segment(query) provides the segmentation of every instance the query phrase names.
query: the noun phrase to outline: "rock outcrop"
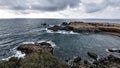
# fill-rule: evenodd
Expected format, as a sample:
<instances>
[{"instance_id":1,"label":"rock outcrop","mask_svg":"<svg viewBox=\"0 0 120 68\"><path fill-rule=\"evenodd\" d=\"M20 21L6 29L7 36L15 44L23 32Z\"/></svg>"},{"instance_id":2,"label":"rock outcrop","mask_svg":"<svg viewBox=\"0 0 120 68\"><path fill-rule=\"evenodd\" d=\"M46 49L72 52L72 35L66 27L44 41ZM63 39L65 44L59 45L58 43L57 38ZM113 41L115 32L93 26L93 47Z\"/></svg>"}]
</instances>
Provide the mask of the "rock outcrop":
<instances>
[{"instance_id":1,"label":"rock outcrop","mask_svg":"<svg viewBox=\"0 0 120 68\"><path fill-rule=\"evenodd\" d=\"M112 49L108 49L109 52L113 52L120 53L120 50L115 49L117 50Z\"/></svg>"},{"instance_id":2,"label":"rock outcrop","mask_svg":"<svg viewBox=\"0 0 120 68\"><path fill-rule=\"evenodd\" d=\"M27 54L26 55L24 58L20 58L14 57L11 58L7 61L0 61L0 68L68 68L70 67L66 64L64 63L66 62L61 61L55 57L52 53L53 53L53 49L49 43L43 42L42 43L28 44L24 44L20 45L17 49Z\"/></svg>"},{"instance_id":3,"label":"rock outcrop","mask_svg":"<svg viewBox=\"0 0 120 68\"><path fill-rule=\"evenodd\" d=\"M90 52L86 53L89 54L87 55L96 60L97 60L98 57L97 54Z\"/></svg>"},{"instance_id":4,"label":"rock outcrop","mask_svg":"<svg viewBox=\"0 0 120 68\"><path fill-rule=\"evenodd\" d=\"M53 50L52 46L48 43L44 42L36 44L23 44L18 47L17 50L19 50L27 54L36 53L49 53L53 54Z\"/></svg>"},{"instance_id":5,"label":"rock outcrop","mask_svg":"<svg viewBox=\"0 0 120 68\"><path fill-rule=\"evenodd\" d=\"M63 29L62 28L62 27L56 25L47 29L51 30L56 31Z\"/></svg>"},{"instance_id":6,"label":"rock outcrop","mask_svg":"<svg viewBox=\"0 0 120 68\"><path fill-rule=\"evenodd\" d=\"M86 32L89 33L99 33L97 32L106 33L107 32L109 34L120 36L120 24L105 23L92 23L78 22L74 22L66 23L68 22L64 22L59 26L54 26L47 29L49 29L54 31L63 30L76 32L81 33L82 31L82 33Z\"/></svg>"},{"instance_id":7,"label":"rock outcrop","mask_svg":"<svg viewBox=\"0 0 120 68\"><path fill-rule=\"evenodd\" d=\"M81 59L81 57L77 56L79 57L74 58L74 61L72 62L76 63L80 63Z\"/></svg>"},{"instance_id":8,"label":"rock outcrop","mask_svg":"<svg viewBox=\"0 0 120 68\"><path fill-rule=\"evenodd\" d=\"M40 24L43 26L49 26L49 24L45 23Z\"/></svg>"},{"instance_id":9,"label":"rock outcrop","mask_svg":"<svg viewBox=\"0 0 120 68\"><path fill-rule=\"evenodd\" d=\"M93 65L89 67L96 68L119 68L120 66L120 58L116 57L113 55L109 55L108 57L102 58L98 60L93 62L94 65Z\"/></svg>"}]
</instances>

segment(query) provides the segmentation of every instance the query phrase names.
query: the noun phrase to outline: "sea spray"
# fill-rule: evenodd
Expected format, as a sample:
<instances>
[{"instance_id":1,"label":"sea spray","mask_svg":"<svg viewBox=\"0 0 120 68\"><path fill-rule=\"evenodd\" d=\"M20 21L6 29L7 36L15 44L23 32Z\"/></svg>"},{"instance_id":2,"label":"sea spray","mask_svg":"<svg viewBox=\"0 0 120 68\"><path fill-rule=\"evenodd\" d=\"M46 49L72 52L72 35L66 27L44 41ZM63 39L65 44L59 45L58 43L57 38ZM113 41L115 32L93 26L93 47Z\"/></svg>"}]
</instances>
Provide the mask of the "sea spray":
<instances>
[{"instance_id":1,"label":"sea spray","mask_svg":"<svg viewBox=\"0 0 120 68\"><path fill-rule=\"evenodd\" d=\"M36 43L39 43L45 42L50 44L51 44L51 45L54 49L56 46L57 45L53 42L48 40L41 40Z\"/></svg>"},{"instance_id":2,"label":"sea spray","mask_svg":"<svg viewBox=\"0 0 120 68\"><path fill-rule=\"evenodd\" d=\"M26 53L21 53L23 52L19 51L16 49L17 47L14 48L9 51L12 51L14 54L15 52L15 54L6 58L1 59L4 60L8 61L11 57L24 58L25 54Z\"/></svg>"},{"instance_id":3,"label":"sea spray","mask_svg":"<svg viewBox=\"0 0 120 68\"><path fill-rule=\"evenodd\" d=\"M46 32L49 33L53 33L66 34L78 34L80 33L76 33L72 31L68 31L60 30L56 31L48 30L47 28Z\"/></svg>"}]
</instances>

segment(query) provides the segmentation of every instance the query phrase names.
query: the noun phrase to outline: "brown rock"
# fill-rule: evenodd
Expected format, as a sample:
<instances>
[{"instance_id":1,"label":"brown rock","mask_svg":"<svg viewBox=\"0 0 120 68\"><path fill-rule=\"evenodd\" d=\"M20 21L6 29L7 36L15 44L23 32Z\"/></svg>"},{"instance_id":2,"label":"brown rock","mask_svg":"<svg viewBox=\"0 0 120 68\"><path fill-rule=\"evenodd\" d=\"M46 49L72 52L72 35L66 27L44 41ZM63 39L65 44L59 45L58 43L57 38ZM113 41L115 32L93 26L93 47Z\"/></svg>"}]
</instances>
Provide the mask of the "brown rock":
<instances>
[{"instance_id":1,"label":"brown rock","mask_svg":"<svg viewBox=\"0 0 120 68\"><path fill-rule=\"evenodd\" d=\"M53 51L53 48L49 45L51 44L47 43L44 42L38 45L36 44L23 44L18 47L17 50L19 50L27 54L36 53L34 52L45 53L51 53L52 55Z\"/></svg>"},{"instance_id":2,"label":"brown rock","mask_svg":"<svg viewBox=\"0 0 120 68\"><path fill-rule=\"evenodd\" d=\"M57 31L61 29L61 27L56 25L47 29L55 31Z\"/></svg>"}]
</instances>

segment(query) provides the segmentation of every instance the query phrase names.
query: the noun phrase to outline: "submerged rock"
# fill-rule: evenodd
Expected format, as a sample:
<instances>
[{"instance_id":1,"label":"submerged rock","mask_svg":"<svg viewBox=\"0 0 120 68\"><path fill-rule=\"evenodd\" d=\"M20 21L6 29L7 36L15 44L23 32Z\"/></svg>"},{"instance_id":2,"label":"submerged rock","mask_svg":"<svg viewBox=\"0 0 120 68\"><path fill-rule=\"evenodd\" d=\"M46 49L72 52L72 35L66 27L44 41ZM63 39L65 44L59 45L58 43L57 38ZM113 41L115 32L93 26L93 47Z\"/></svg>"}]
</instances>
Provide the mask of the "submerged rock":
<instances>
[{"instance_id":1,"label":"submerged rock","mask_svg":"<svg viewBox=\"0 0 120 68\"><path fill-rule=\"evenodd\" d=\"M98 57L97 54L90 52L86 53L89 54L87 55L96 60L97 60Z\"/></svg>"},{"instance_id":2,"label":"submerged rock","mask_svg":"<svg viewBox=\"0 0 120 68\"><path fill-rule=\"evenodd\" d=\"M45 23L40 24L43 26L49 26L49 24Z\"/></svg>"},{"instance_id":3,"label":"submerged rock","mask_svg":"<svg viewBox=\"0 0 120 68\"><path fill-rule=\"evenodd\" d=\"M69 24L66 22L64 22L60 25L64 25L64 26Z\"/></svg>"}]
</instances>

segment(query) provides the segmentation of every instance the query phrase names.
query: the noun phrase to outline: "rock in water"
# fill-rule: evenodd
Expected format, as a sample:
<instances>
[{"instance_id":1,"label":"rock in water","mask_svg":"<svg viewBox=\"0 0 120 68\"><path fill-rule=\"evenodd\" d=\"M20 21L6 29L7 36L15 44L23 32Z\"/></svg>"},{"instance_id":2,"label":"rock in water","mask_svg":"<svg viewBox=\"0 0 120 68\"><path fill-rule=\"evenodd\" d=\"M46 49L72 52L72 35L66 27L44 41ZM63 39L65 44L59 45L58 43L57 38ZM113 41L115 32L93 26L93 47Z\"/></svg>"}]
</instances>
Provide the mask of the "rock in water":
<instances>
[{"instance_id":1,"label":"rock in water","mask_svg":"<svg viewBox=\"0 0 120 68\"><path fill-rule=\"evenodd\" d=\"M81 57L77 56L79 57L77 57L74 59L74 63L79 63L81 61Z\"/></svg>"},{"instance_id":2,"label":"rock in water","mask_svg":"<svg viewBox=\"0 0 120 68\"><path fill-rule=\"evenodd\" d=\"M44 42L40 43L39 44L41 45L51 47L51 44Z\"/></svg>"},{"instance_id":3,"label":"rock in water","mask_svg":"<svg viewBox=\"0 0 120 68\"><path fill-rule=\"evenodd\" d=\"M112 61L120 63L120 58L118 57L113 56L115 55L110 55L107 57L109 61Z\"/></svg>"},{"instance_id":4,"label":"rock in water","mask_svg":"<svg viewBox=\"0 0 120 68\"><path fill-rule=\"evenodd\" d=\"M87 55L96 60L97 60L98 57L97 54L90 52L86 53L89 54Z\"/></svg>"},{"instance_id":5,"label":"rock in water","mask_svg":"<svg viewBox=\"0 0 120 68\"><path fill-rule=\"evenodd\" d=\"M61 27L56 25L47 29L55 31L57 31L61 29Z\"/></svg>"},{"instance_id":6,"label":"rock in water","mask_svg":"<svg viewBox=\"0 0 120 68\"><path fill-rule=\"evenodd\" d=\"M67 22L63 22L62 25L65 26L63 25L68 25L68 23Z\"/></svg>"},{"instance_id":7,"label":"rock in water","mask_svg":"<svg viewBox=\"0 0 120 68\"><path fill-rule=\"evenodd\" d=\"M120 53L120 50L108 49L109 52L115 52Z\"/></svg>"},{"instance_id":8,"label":"rock in water","mask_svg":"<svg viewBox=\"0 0 120 68\"><path fill-rule=\"evenodd\" d=\"M19 50L27 54L36 53L51 53L52 54L53 53L53 49L51 45L48 43L42 42L44 43L36 44L23 44L18 47L17 50Z\"/></svg>"},{"instance_id":9,"label":"rock in water","mask_svg":"<svg viewBox=\"0 0 120 68\"><path fill-rule=\"evenodd\" d=\"M50 26L46 23L43 23L40 25L45 26Z\"/></svg>"}]
</instances>

